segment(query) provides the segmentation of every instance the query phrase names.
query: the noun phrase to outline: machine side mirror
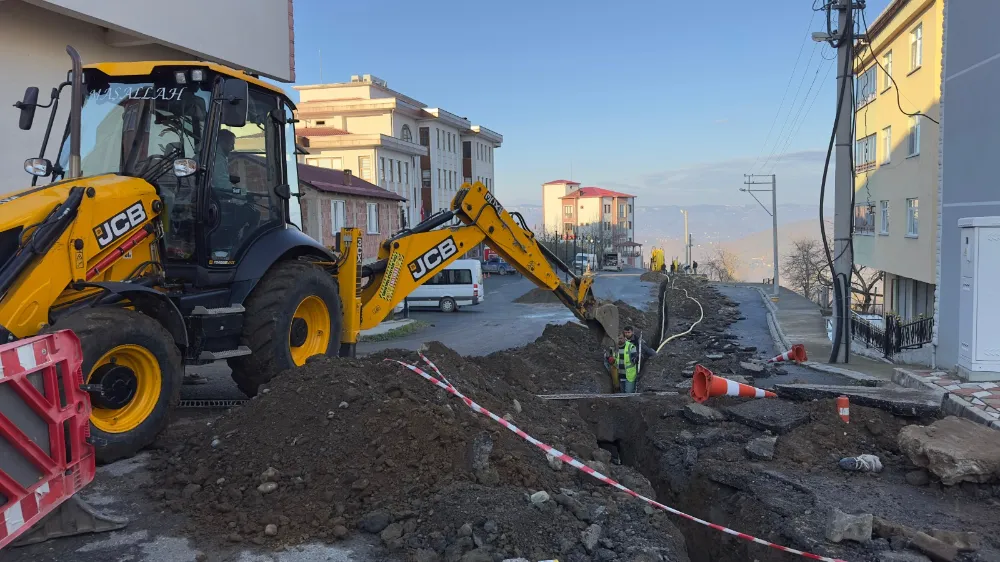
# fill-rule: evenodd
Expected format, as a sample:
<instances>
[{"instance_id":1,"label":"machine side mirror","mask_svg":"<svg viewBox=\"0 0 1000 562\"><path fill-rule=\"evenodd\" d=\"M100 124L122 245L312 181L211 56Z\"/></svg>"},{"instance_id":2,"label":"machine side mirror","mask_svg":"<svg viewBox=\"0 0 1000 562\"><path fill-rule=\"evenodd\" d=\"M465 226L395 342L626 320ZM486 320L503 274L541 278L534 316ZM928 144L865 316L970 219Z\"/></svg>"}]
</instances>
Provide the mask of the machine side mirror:
<instances>
[{"instance_id":1,"label":"machine side mirror","mask_svg":"<svg viewBox=\"0 0 1000 562\"><path fill-rule=\"evenodd\" d=\"M20 111L19 128L22 130L28 130L32 127L33 120L37 106L39 88L33 86L26 88L23 100L14 104Z\"/></svg>"},{"instance_id":2,"label":"machine side mirror","mask_svg":"<svg viewBox=\"0 0 1000 562\"><path fill-rule=\"evenodd\" d=\"M274 187L274 192L276 196L283 200L289 200L292 195L290 191L290 186L287 184L282 184Z\"/></svg>"},{"instance_id":3,"label":"machine side mirror","mask_svg":"<svg viewBox=\"0 0 1000 562\"><path fill-rule=\"evenodd\" d=\"M48 159L42 158L31 158L24 161L24 169L28 174L39 177L47 177L52 173L53 169L52 163Z\"/></svg>"},{"instance_id":4,"label":"machine side mirror","mask_svg":"<svg viewBox=\"0 0 1000 562\"><path fill-rule=\"evenodd\" d=\"M199 168L196 160L187 158L173 160L173 170L175 177L180 178L188 177L196 173Z\"/></svg>"},{"instance_id":5,"label":"machine side mirror","mask_svg":"<svg viewBox=\"0 0 1000 562\"><path fill-rule=\"evenodd\" d=\"M229 78L224 82L222 97L222 124L229 127L238 128L245 126L247 121L248 107L248 85L246 81L235 78Z\"/></svg>"}]
</instances>

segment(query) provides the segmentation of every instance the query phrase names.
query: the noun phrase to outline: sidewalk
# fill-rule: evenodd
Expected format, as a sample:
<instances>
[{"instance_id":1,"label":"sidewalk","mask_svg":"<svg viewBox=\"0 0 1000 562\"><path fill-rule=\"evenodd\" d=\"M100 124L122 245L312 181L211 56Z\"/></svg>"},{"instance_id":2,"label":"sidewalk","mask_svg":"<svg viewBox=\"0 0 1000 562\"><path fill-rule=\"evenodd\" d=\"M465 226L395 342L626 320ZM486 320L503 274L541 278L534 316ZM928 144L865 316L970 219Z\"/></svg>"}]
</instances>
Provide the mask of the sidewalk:
<instances>
[{"instance_id":1,"label":"sidewalk","mask_svg":"<svg viewBox=\"0 0 1000 562\"><path fill-rule=\"evenodd\" d=\"M780 288L778 303L770 302L771 287L759 284L751 284L763 290L768 298L765 302L771 310L776 322L775 328L782 341L786 346L800 343L804 345L810 360L807 365L813 368L845 375L870 385L882 385L893 381L896 368L922 369L922 367L887 363L851 353L849 363L828 364L833 347L827 333L825 321L817 305L804 297L784 287ZM852 372L861 373L862 377L852 376ZM852 341L852 346L861 344Z\"/></svg>"}]
</instances>

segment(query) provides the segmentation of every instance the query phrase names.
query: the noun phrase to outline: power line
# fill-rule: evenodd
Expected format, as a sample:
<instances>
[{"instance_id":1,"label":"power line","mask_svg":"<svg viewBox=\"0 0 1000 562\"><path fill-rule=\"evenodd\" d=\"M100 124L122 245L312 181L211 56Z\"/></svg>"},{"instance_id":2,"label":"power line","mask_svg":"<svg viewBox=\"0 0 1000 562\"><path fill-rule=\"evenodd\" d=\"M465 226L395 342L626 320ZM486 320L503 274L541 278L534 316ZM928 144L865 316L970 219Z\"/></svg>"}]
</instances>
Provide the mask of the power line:
<instances>
[{"instance_id":1,"label":"power line","mask_svg":"<svg viewBox=\"0 0 1000 562\"><path fill-rule=\"evenodd\" d=\"M796 73L801 56L805 46L809 42L808 38L816 12L814 11L811 15L805 32L808 39L802 42L790 75L777 110L773 118L763 142L759 153L750 169L751 173L756 166L764 152L770 138L771 134L783 107L788 91Z\"/></svg>"},{"instance_id":2,"label":"power line","mask_svg":"<svg viewBox=\"0 0 1000 562\"><path fill-rule=\"evenodd\" d=\"M808 115L808 111L802 115L802 111L806 106L806 102L809 98L809 96L817 82L822 66L817 66L813 79L803 99L803 102L795 116L792 120L788 135L777 156L772 163L771 170L773 170L781 156L787 150L795 136L801 128L802 124ZM821 89L818 89L809 106L810 111L815 100L819 95ZM827 76L832 65L828 65L826 74Z\"/></svg>"},{"instance_id":3,"label":"power line","mask_svg":"<svg viewBox=\"0 0 1000 562\"><path fill-rule=\"evenodd\" d=\"M778 148L781 144L784 133L788 124L788 120L792 113L791 108L786 115L783 124L771 153L765 161L762 167L766 167L772 158L777 154ZM812 61L816 53L819 48L819 44L814 44L809 60L806 66L806 70L803 74L793 98L792 107L796 106L795 99L796 101L811 67ZM802 104L806 101L803 97Z\"/></svg>"}]
</instances>

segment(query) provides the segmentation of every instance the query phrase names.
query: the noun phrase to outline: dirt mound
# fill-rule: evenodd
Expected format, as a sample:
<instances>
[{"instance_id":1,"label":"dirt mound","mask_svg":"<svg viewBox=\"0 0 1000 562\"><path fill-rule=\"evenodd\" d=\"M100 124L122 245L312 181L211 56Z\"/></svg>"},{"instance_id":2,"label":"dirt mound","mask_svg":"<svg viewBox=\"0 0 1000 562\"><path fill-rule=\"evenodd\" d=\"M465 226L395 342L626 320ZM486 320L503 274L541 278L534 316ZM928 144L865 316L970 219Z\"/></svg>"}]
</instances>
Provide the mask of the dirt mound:
<instances>
[{"instance_id":1,"label":"dirt mound","mask_svg":"<svg viewBox=\"0 0 1000 562\"><path fill-rule=\"evenodd\" d=\"M191 534L199 538L253 543L277 547L317 540L337 540L356 530L379 533L388 550L424 559L487 560L494 556L587 560L601 548L630 558L645 549L667 549L669 560L687 561L681 537L665 514L646 515L641 504L558 462L548 463L543 453L414 374L382 359L389 357L417 363L416 354L392 351L363 359L318 359L281 375L253 401L229 412L209 427L191 424L170 428L151 464L159 477L149 493L165 507L191 516ZM473 400L510 419L537 438L585 460L598 462L596 469L648 492L652 486L633 469L607 464L610 459L575 411L542 401L506 378L435 343L427 353L454 385ZM567 336L565 325L548 334L555 339ZM552 498L544 501L530 495L543 491Z\"/></svg>"},{"instance_id":2,"label":"dirt mound","mask_svg":"<svg viewBox=\"0 0 1000 562\"><path fill-rule=\"evenodd\" d=\"M516 299L512 302L526 304L560 304L561 302L552 290L540 288L534 288Z\"/></svg>"},{"instance_id":3,"label":"dirt mound","mask_svg":"<svg viewBox=\"0 0 1000 562\"><path fill-rule=\"evenodd\" d=\"M653 282L658 283L666 279L666 274L661 272L647 271L640 275L640 281L647 282Z\"/></svg>"}]
</instances>

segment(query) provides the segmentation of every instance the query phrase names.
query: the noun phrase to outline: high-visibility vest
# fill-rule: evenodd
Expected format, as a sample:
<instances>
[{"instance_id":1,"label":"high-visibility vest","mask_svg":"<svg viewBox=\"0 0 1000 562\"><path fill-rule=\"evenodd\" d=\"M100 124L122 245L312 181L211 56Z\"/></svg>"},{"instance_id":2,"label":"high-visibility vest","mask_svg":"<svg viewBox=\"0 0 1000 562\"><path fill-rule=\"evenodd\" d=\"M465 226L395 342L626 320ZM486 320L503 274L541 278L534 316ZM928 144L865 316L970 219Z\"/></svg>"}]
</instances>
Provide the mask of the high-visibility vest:
<instances>
[{"instance_id":1,"label":"high-visibility vest","mask_svg":"<svg viewBox=\"0 0 1000 562\"><path fill-rule=\"evenodd\" d=\"M638 369L636 360L637 356L636 347L631 341L626 340L624 347L618 349L617 354L618 370L619 374L624 373L627 381L631 382L635 382L638 373Z\"/></svg>"}]
</instances>

